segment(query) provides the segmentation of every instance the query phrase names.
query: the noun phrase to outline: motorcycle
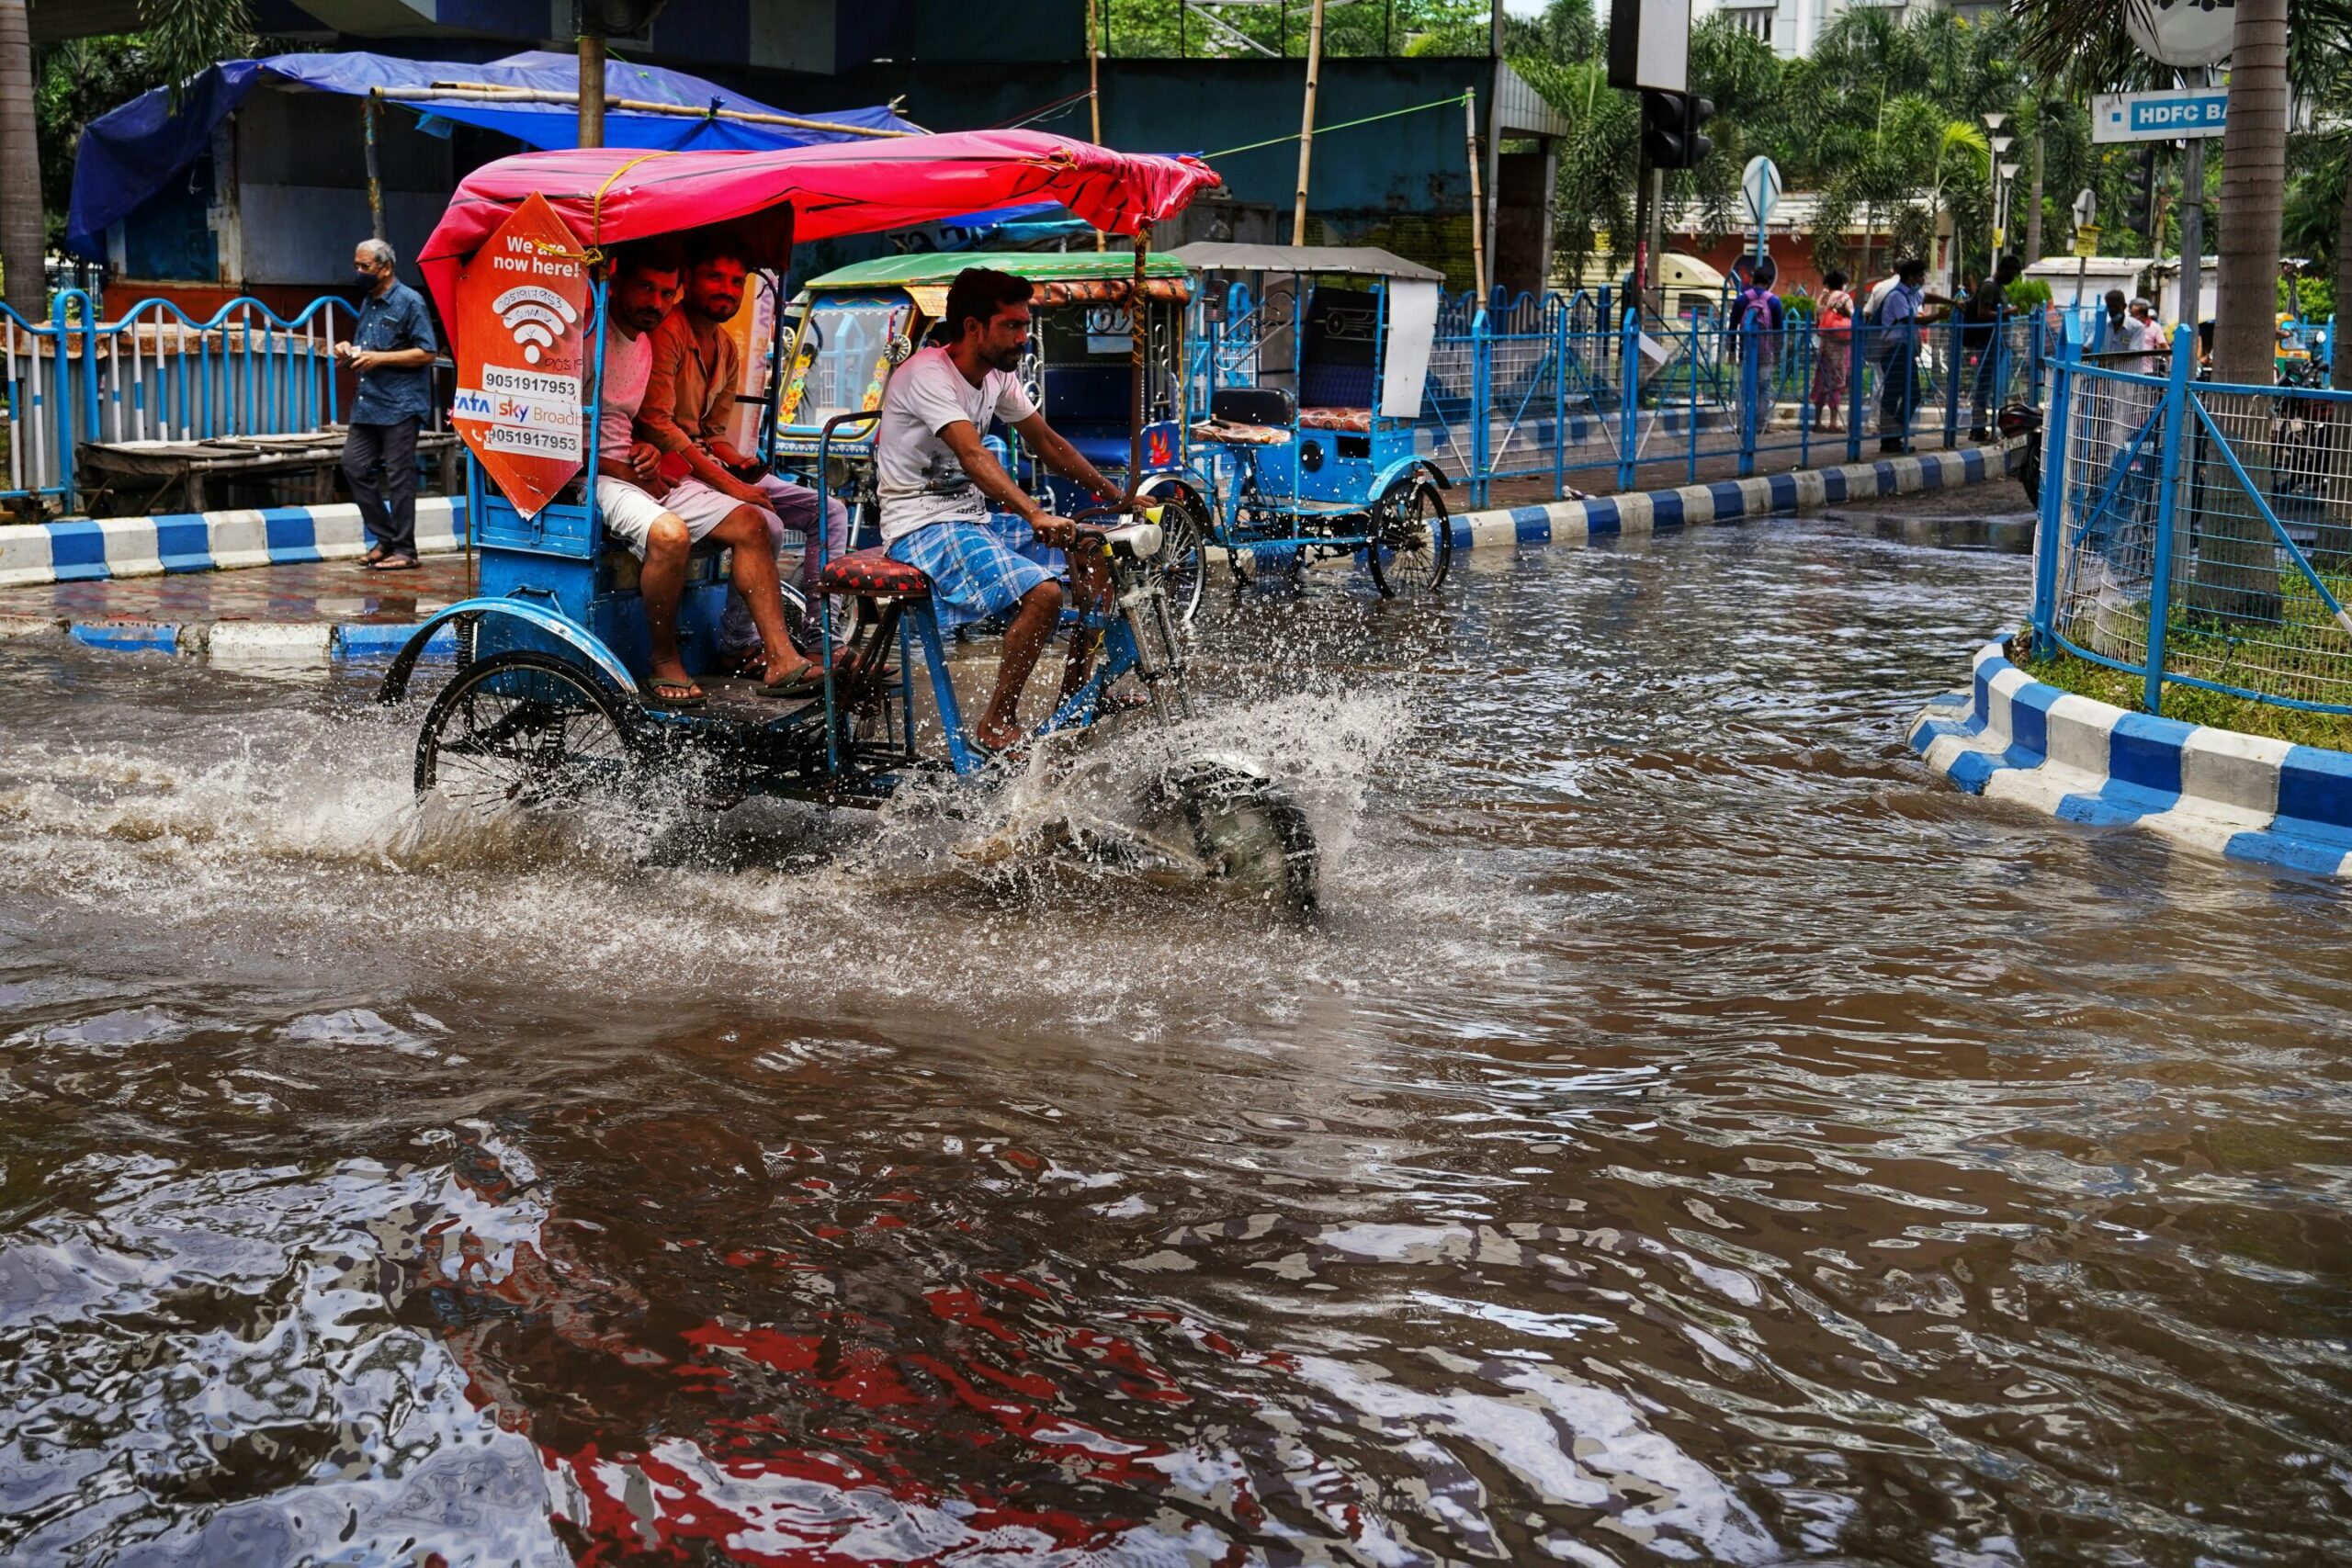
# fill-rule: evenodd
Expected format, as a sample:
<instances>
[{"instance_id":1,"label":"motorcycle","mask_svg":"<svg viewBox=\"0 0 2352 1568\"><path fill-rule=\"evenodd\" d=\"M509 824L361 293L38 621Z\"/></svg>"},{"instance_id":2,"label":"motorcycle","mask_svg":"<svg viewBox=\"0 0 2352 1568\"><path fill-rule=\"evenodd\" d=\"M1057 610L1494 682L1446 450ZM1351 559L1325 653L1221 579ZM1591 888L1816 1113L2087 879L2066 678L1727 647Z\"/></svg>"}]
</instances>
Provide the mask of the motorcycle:
<instances>
[{"instance_id":1,"label":"motorcycle","mask_svg":"<svg viewBox=\"0 0 2352 1568\"><path fill-rule=\"evenodd\" d=\"M1995 426L2004 442L2021 435L2025 441L2017 477L2031 504L2038 508L2041 465L2041 451L2044 417L2042 410L2022 402L2012 402L1998 410Z\"/></svg>"}]
</instances>

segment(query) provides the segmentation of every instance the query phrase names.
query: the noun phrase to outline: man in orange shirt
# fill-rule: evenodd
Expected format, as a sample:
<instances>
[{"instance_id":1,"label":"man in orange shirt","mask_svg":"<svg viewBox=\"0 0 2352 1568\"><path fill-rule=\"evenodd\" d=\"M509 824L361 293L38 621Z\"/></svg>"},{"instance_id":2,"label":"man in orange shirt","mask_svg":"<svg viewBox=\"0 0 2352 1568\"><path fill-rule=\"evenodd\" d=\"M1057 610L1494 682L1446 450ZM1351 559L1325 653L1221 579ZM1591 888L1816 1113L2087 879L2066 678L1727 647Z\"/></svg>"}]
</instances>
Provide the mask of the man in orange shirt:
<instances>
[{"instance_id":1,"label":"man in orange shirt","mask_svg":"<svg viewBox=\"0 0 2352 1568\"><path fill-rule=\"evenodd\" d=\"M814 599L819 553L810 536L818 513L815 491L764 471L727 439L735 411L741 367L740 350L726 327L740 310L749 274L748 259L735 241L723 234L708 237L691 253L680 305L655 330L651 377L637 429L673 466L681 458L691 477L767 514L774 544L780 549L788 530L805 541L800 581ZM719 633L722 651L746 650L758 645L747 611L739 595L732 595ZM837 556L848 547L848 509L839 498L828 498L827 550Z\"/></svg>"}]
</instances>

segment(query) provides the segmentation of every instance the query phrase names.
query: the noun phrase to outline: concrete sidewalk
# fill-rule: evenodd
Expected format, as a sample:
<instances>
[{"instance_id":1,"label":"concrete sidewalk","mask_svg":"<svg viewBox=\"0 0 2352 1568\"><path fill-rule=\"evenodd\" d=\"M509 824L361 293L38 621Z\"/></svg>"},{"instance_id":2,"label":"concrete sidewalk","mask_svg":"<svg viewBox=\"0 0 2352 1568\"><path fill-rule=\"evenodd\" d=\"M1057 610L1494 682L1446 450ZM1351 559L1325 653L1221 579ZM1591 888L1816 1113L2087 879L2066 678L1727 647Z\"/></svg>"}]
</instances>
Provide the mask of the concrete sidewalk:
<instances>
[{"instance_id":1,"label":"concrete sidewalk","mask_svg":"<svg viewBox=\"0 0 2352 1568\"><path fill-rule=\"evenodd\" d=\"M236 651L309 660L389 654L418 622L467 595L467 563L463 556L426 556L415 570L378 573L347 560L96 580L0 590L0 637L62 632L87 646L118 650L197 654Z\"/></svg>"}]
</instances>

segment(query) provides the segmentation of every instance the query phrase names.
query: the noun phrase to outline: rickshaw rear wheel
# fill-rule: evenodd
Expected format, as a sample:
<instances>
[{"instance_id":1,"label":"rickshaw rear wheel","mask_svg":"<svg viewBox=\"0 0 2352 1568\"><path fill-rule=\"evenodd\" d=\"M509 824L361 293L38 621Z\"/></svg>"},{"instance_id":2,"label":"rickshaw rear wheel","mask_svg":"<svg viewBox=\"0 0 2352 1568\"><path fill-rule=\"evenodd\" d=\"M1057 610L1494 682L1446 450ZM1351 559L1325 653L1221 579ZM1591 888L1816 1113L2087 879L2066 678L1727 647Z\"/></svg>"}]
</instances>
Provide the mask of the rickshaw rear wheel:
<instances>
[{"instance_id":1,"label":"rickshaw rear wheel","mask_svg":"<svg viewBox=\"0 0 2352 1568\"><path fill-rule=\"evenodd\" d=\"M419 729L413 783L420 799L437 790L458 805L488 815L506 808L559 804L597 788L623 787L635 776L646 754L637 716L618 694L575 664L537 650L512 650L470 663L438 694Z\"/></svg>"},{"instance_id":2,"label":"rickshaw rear wheel","mask_svg":"<svg viewBox=\"0 0 2352 1568\"><path fill-rule=\"evenodd\" d=\"M1156 780L1147 816L1180 821L1207 879L1224 889L1304 919L1317 911L1320 854L1305 813L1288 795L1263 776L1221 762L1203 759L1170 770Z\"/></svg>"},{"instance_id":3,"label":"rickshaw rear wheel","mask_svg":"<svg viewBox=\"0 0 2352 1568\"><path fill-rule=\"evenodd\" d=\"M1365 547L1365 559L1374 585L1383 597L1416 600L1430 597L1442 586L1450 569L1453 546L1449 516L1439 488L1425 478L1408 477L1394 482L1374 508L1373 539Z\"/></svg>"}]
</instances>

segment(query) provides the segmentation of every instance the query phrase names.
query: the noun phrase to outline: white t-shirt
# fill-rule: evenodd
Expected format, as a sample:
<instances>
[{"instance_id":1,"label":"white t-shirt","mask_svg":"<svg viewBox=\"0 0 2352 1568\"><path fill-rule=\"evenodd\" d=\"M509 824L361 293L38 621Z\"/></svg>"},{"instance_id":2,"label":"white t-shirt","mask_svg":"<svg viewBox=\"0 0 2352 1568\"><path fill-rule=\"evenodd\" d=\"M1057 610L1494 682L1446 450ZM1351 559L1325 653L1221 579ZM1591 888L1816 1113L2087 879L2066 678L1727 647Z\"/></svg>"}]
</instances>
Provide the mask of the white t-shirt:
<instances>
[{"instance_id":1,"label":"white t-shirt","mask_svg":"<svg viewBox=\"0 0 2352 1568\"><path fill-rule=\"evenodd\" d=\"M652 333L646 333L630 339L616 328L606 334L598 409L600 455L625 459L634 441L634 422L647 392L653 361Z\"/></svg>"},{"instance_id":2,"label":"white t-shirt","mask_svg":"<svg viewBox=\"0 0 2352 1568\"><path fill-rule=\"evenodd\" d=\"M944 348L933 346L911 355L890 378L878 424L876 459L882 538L888 543L929 524L944 521L985 521L989 512L986 498L937 433L950 423L964 420L983 436L996 419L1012 425L1037 411L1013 374L989 369L978 388L967 381Z\"/></svg>"}]
</instances>

